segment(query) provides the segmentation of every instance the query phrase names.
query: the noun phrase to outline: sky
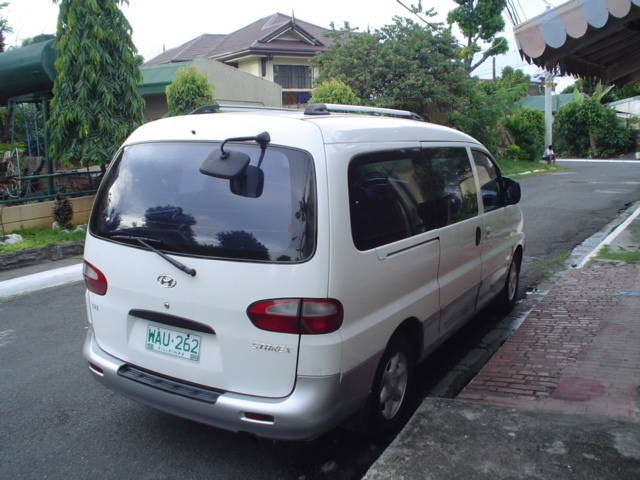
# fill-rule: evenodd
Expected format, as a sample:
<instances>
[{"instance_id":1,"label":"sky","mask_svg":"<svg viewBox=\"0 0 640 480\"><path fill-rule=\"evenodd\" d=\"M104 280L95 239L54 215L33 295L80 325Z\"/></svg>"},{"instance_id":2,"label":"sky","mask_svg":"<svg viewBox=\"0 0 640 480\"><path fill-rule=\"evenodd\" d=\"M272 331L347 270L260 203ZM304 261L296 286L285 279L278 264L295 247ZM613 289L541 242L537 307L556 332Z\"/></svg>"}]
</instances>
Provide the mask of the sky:
<instances>
[{"instance_id":1,"label":"sky","mask_svg":"<svg viewBox=\"0 0 640 480\"><path fill-rule=\"evenodd\" d=\"M290 15L294 14L296 18L328 28L332 21L339 27L346 21L362 30L378 28L391 22L394 15L411 16L396 0L324 0L320 2L312 2L308 0L239 0L227 2L208 0L130 0L128 6L123 6L123 10L133 29L133 40L138 50L147 60L167 49L177 46L203 33L230 33L259 19L277 12ZM52 0L3 0L10 2L4 13L14 31L7 36L7 46L19 45L22 39L45 33L55 33L58 9ZM537 67L528 65L517 52L510 20L505 15L506 25L504 34L510 43L510 51L496 60L498 74L507 65L522 69L531 76L542 73ZM547 5L558 6L563 0L514 0L520 19L524 21L542 13ZM428 0L422 3L433 7L438 13L437 19L445 22L447 13L457 5L452 0ZM491 60L487 60L472 74L485 78L491 78L492 72ZM575 81L569 77L557 80L559 90ZM406 5L418 0L405 0Z\"/></svg>"}]
</instances>

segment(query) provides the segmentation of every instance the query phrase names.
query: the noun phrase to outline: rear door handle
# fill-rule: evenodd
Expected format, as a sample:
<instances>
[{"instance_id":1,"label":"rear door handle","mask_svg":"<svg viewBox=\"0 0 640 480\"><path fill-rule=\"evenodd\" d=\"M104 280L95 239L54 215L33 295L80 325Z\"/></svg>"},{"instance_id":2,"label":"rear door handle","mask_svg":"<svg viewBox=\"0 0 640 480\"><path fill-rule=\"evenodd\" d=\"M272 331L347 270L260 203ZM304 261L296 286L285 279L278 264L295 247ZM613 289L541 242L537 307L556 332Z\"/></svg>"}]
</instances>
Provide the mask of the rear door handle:
<instances>
[{"instance_id":1,"label":"rear door handle","mask_svg":"<svg viewBox=\"0 0 640 480\"><path fill-rule=\"evenodd\" d=\"M479 227L476 228L475 244L477 247L480 243L481 239L481 228Z\"/></svg>"}]
</instances>

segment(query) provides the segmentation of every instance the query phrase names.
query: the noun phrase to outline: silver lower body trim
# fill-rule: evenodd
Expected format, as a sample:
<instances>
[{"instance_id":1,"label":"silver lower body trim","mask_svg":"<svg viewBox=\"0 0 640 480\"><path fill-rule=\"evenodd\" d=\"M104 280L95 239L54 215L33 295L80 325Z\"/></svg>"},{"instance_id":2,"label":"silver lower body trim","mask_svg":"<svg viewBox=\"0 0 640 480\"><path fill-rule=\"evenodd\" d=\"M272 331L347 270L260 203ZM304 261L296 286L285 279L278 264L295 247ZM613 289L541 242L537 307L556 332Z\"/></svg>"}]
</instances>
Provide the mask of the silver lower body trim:
<instances>
[{"instance_id":1,"label":"silver lower body trim","mask_svg":"<svg viewBox=\"0 0 640 480\"><path fill-rule=\"evenodd\" d=\"M128 398L171 414L234 432L247 432L258 436L283 440L307 440L315 438L340 423L364 404L369 392L363 385L352 385L358 375L298 376L294 390L289 396L282 398L266 398L227 392L220 394L214 403L208 403L176 394L135 381L118 374L119 369L127 364L104 351L98 345L90 327L83 348L84 358L91 364L89 368L95 379L108 388ZM246 418L243 412L253 412L274 417L272 422L258 421ZM103 372L97 371L94 367L99 367Z\"/></svg>"}]
</instances>

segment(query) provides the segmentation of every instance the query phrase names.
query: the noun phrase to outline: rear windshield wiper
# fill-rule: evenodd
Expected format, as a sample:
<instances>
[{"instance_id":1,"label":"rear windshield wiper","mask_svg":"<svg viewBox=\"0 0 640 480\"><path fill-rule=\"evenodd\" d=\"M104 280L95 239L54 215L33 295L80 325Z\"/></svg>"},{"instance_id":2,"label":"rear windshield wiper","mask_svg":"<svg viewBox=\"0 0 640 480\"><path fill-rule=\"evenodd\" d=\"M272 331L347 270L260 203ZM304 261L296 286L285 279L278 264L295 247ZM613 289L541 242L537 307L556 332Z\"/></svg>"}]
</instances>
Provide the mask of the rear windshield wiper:
<instances>
[{"instance_id":1,"label":"rear windshield wiper","mask_svg":"<svg viewBox=\"0 0 640 480\"><path fill-rule=\"evenodd\" d=\"M145 237L130 235L117 234L115 235L110 235L108 238L114 239L133 240L137 242L149 250L157 254L183 272L191 276L196 276L196 270L188 267L182 263L170 257L159 250L151 246L148 242L154 242L161 243L160 240Z\"/></svg>"}]
</instances>

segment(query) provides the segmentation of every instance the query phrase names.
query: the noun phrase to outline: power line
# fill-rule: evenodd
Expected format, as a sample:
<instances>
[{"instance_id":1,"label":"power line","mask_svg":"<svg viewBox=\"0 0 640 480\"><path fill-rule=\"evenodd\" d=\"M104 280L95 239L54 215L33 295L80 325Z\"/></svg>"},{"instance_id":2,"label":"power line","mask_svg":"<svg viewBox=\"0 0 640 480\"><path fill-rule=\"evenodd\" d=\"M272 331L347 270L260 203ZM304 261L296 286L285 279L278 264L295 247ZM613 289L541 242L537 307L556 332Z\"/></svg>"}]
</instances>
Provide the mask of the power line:
<instances>
[{"instance_id":1,"label":"power line","mask_svg":"<svg viewBox=\"0 0 640 480\"><path fill-rule=\"evenodd\" d=\"M520 0L516 0L518 3L518 7L520 7L520 11L522 12L522 17L526 23L527 20L527 15L524 10L524 8L522 8L522 3L521 5Z\"/></svg>"}]
</instances>

